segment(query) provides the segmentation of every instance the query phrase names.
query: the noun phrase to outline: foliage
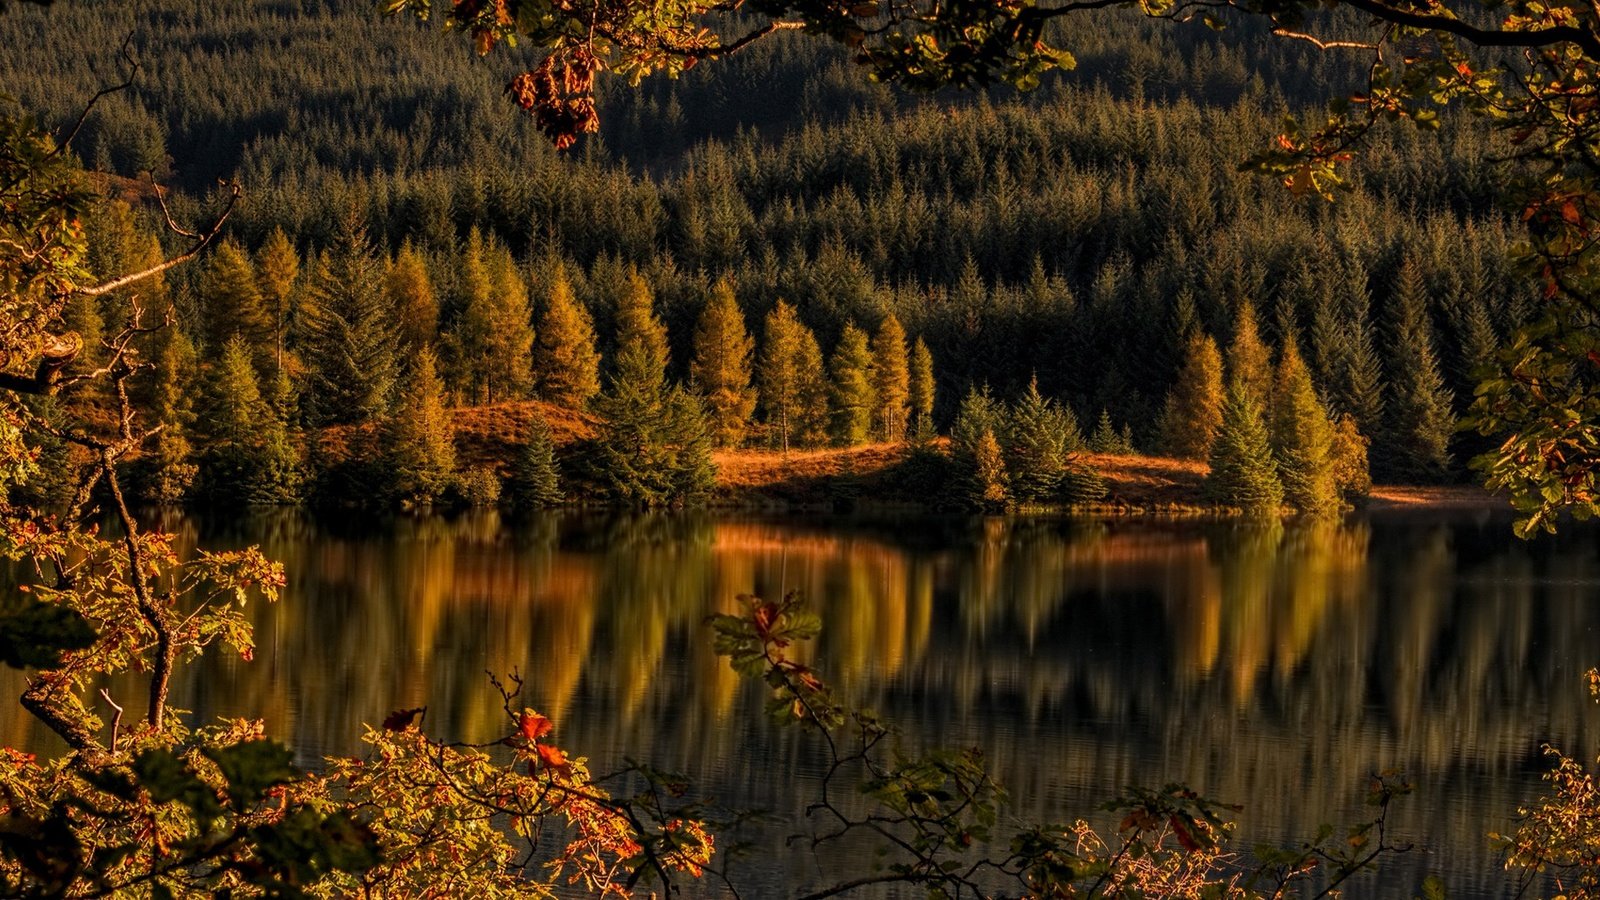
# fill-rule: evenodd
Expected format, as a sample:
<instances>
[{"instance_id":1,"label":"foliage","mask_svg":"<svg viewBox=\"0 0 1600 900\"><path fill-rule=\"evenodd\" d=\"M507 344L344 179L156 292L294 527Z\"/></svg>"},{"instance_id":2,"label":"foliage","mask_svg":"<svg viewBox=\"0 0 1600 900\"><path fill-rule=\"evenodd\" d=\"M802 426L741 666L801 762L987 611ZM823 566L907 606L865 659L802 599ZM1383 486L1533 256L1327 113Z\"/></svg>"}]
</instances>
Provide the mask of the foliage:
<instances>
[{"instance_id":1,"label":"foliage","mask_svg":"<svg viewBox=\"0 0 1600 900\"><path fill-rule=\"evenodd\" d=\"M831 432L835 443L842 446L851 446L865 442L869 437L878 408L876 365L866 332L848 322L829 360Z\"/></svg>"},{"instance_id":2,"label":"foliage","mask_svg":"<svg viewBox=\"0 0 1600 900\"><path fill-rule=\"evenodd\" d=\"M1270 443L1286 501L1302 513L1321 515L1337 511L1340 499L1335 453L1335 427L1317 396L1308 370L1300 356L1297 343L1291 336L1285 343L1277 369L1271 425ZM1344 475L1345 480L1360 476Z\"/></svg>"},{"instance_id":3,"label":"foliage","mask_svg":"<svg viewBox=\"0 0 1600 900\"><path fill-rule=\"evenodd\" d=\"M883 321L872 338L873 382L877 412L875 416L881 440L893 442L905 439L906 424L911 411L911 377L905 331L898 318L891 312ZM931 383L926 389L931 392Z\"/></svg>"},{"instance_id":4,"label":"foliage","mask_svg":"<svg viewBox=\"0 0 1600 900\"><path fill-rule=\"evenodd\" d=\"M386 467L390 473L393 496L402 506L429 505L443 496L456 475L456 459L452 418L444 403L442 381L438 376L433 351L424 346L412 358L409 369L401 383L399 407L392 419L385 423L384 436Z\"/></svg>"},{"instance_id":5,"label":"foliage","mask_svg":"<svg viewBox=\"0 0 1600 900\"><path fill-rule=\"evenodd\" d=\"M1195 331L1187 338L1184 361L1177 380L1166 400L1160 425L1163 449L1172 455L1187 459L1207 459L1222 419L1221 412L1224 398L1222 360L1214 340L1203 332Z\"/></svg>"},{"instance_id":6,"label":"foliage","mask_svg":"<svg viewBox=\"0 0 1600 900\"><path fill-rule=\"evenodd\" d=\"M1002 511L1009 505L1011 498L1008 473L1003 452L992 430L985 429L981 434L973 450L967 477L968 483L965 493L969 504L981 510L992 512Z\"/></svg>"},{"instance_id":7,"label":"foliage","mask_svg":"<svg viewBox=\"0 0 1600 900\"><path fill-rule=\"evenodd\" d=\"M552 434L543 416L537 415L529 422L524 445L519 453L507 485L508 498L515 509L530 510L559 505L565 498L561 483Z\"/></svg>"},{"instance_id":8,"label":"foliage","mask_svg":"<svg viewBox=\"0 0 1600 900\"><path fill-rule=\"evenodd\" d=\"M915 440L926 440L934 434L934 425L932 417L936 399L936 383L932 355L922 337L918 336L913 343L908 372L911 418L911 437Z\"/></svg>"},{"instance_id":9,"label":"foliage","mask_svg":"<svg viewBox=\"0 0 1600 900\"><path fill-rule=\"evenodd\" d=\"M761 406L772 429L777 446L787 452L791 441L803 445L818 443L825 432L828 404L825 382L816 375L822 371L821 353L814 335L798 318L793 307L780 299L765 319L764 338L759 357L757 375Z\"/></svg>"},{"instance_id":10,"label":"foliage","mask_svg":"<svg viewBox=\"0 0 1600 900\"><path fill-rule=\"evenodd\" d=\"M719 447L735 447L742 442L756 403L756 393L751 384L751 370L754 342L748 335L732 286L725 281L717 283L701 316L694 335L694 353L690 368L690 382L705 398L710 408L714 441Z\"/></svg>"},{"instance_id":11,"label":"foliage","mask_svg":"<svg viewBox=\"0 0 1600 900\"><path fill-rule=\"evenodd\" d=\"M1395 435L1386 445L1394 449L1378 462L1384 478L1412 483L1440 481L1449 475L1452 461L1449 445L1456 426L1449 393L1445 387L1433 345L1433 337L1424 290L1415 266L1408 261L1399 269L1392 337L1390 396L1385 408L1388 418L1386 427Z\"/></svg>"},{"instance_id":12,"label":"foliage","mask_svg":"<svg viewBox=\"0 0 1600 900\"><path fill-rule=\"evenodd\" d=\"M1206 492L1214 502L1256 515L1277 515L1284 499L1283 488L1279 480L1267 430L1258 401L1247 390L1244 382L1235 380L1230 384L1224 405L1222 423L1210 453Z\"/></svg>"},{"instance_id":13,"label":"foliage","mask_svg":"<svg viewBox=\"0 0 1600 900\"><path fill-rule=\"evenodd\" d=\"M1056 497L1063 477L1081 443L1075 421L1069 412L1046 398L1040 393L1035 379L1021 398L1009 407L1004 426L1002 443L1012 496L1019 502L1048 502Z\"/></svg>"},{"instance_id":14,"label":"foliage","mask_svg":"<svg viewBox=\"0 0 1600 900\"><path fill-rule=\"evenodd\" d=\"M1344 415L1339 418L1334 430L1331 449L1333 476L1336 487L1342 497L1364 496L1369 493L1372 485L1368 462L1369 440L1361 433L1352 415Z\"/></svg>"},{"instance_id":15,"label":"foliage","mask_svg":"<svg viewBox=\"0 0 1600 900\"><path fill-rule=\"evenodd\" d=\"M574 409L580 408L599 391L599 354L596 349L592 322L587 311L575 299L564 266L559 266L550 288L536 335L533 364L537 395L548 402Z\"/></svg>"},{"instance_id":16,"label":"foliage","mask_svg":"<svg viewBox=\"0 0 1600 900\"><path fill-rule=\"evenodd\" d=\"M332 246L319 254L311 278L306 307L299 323L304 333L300 339L309 372L303 400L307 419L313 426L381 420L391 407L399 370L396 348L396 323L384 305L381 269L364 226L352 217L346 217Z\"/></svg>"},{"instance_id":17,"label":"foliage","mask_svg":"<svg viewBox=\"0 0 1600 900\"><path fill-rule=\"evenodd\" d=\"M296 498L300 480L298 460L286 428L262 396L249 350L241 337L235 336L223 347L221 357L210 374L204 413L206 443L199 455L197 492L208 502L224 506L252 503L283 503Z\"/></svg>"}]
</instances>

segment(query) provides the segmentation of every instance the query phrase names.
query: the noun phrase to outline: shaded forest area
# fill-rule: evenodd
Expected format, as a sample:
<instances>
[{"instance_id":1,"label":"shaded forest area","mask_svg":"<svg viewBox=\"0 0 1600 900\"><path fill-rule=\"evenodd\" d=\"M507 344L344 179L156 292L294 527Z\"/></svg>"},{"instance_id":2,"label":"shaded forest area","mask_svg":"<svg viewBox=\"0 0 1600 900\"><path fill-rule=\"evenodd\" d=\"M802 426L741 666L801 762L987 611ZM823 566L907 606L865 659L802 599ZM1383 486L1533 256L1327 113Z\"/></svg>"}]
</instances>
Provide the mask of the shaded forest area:
<instances>
[{"instance_id":1,"label":"shaded forest area","mask_svg":"<svg viewBox=\"0 0 1600 900\"><path fill-rule=\"evenodd\" d=\"M199 421L195 446L263 439L253 423L269 411L285 431L252 465L293 467L289 436L303 428L385 422L434 383L440 404L467 405L530 397L582 406L600 385L553 395L543 323L575 298L582 365L601 365L613 398L633 344L667 374L646 387L658 412L678 404L672 384L696 382L696 335L720 283L732 289L747 336L793 317L817 346L799 368L832 375L825 417L801 443L850 443L907 428L840 405L841 357L873 370L871 337L898 330L903 354L922 344L933 362L932 422L942 430L957 421L957 403L981 390L1025 404L1033 388L1080 423L1098 423L1142 451L1171 451L1161 416L1198 335L1225 346L1254 317L1271 356L1294 337L1325 410L1369 438L1374 475L1385 480L1457 480L1476 442L1449 429L1472 395L1473 372L1535 303L1504 262L1518 228L1494 203L1496 140L1480 123L1447 119L1437 134L1397 128L1377 135L1347 193L1334 205L1298 198L1237 165L1268 142L1283 111L1356 82L1354 64L1243 25L1220 32L1129 17L1120 27L1062 24L1081 66L1029 95L905 95L861 79L836 47L780 34L725 62L635 89L608 82L602 134L559 156L500 94L513 59L476 60L412 22L384 18L366 0L277 0L222 6L173 1L18 10L0 20L0 80L48 121L67 122L99 87L120 81L117 53L125 38L142 68L130 89L102 100L75 144L87 167L128 179L147 171L180 189L177 207L195 214L220 177L245 186L228 245L145 294L171 297L180 328L151 354L171 353L168 380L150 388L158 416ZM103 220L95 265L108 274L154 252L147 212L112 210ZM762 388L756 423L730 439L769 447L789 441L789 413L750 372L744 391ZM119 318L118 298L75 306L72 325L88 336ZM188 445L166 448L168 473L201 455ZM1442 410L1419 435L1417 409ZM335 336L353 360L328 359ZM647 335L665 328L663 353Z\"/></svg>"}]
</instances>

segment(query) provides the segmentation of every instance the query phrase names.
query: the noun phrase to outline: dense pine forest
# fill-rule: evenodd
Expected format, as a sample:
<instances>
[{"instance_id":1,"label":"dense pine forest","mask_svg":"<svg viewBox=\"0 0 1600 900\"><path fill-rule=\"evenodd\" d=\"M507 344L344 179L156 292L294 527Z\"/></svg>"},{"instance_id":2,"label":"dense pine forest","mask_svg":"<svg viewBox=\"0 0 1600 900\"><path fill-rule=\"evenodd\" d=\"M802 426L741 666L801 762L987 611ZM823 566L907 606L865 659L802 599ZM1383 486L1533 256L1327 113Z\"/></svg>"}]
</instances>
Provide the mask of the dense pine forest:
<instances>
[{"instance_id":1,"label":"dense pine forest","mask_svg":"<svg viewBox=\"0 0 1600 900\"><path fill-rule=\"evenodd\" d=\"M105 174L110 198L93 222L96 269L115 274L159 251L146 173L175 188L174 209L200 220L225 179L245 189L225 240L203 261L141 290L140 304L175 309L175 322L145 348L160 373L141 387L165 428L135 469L146 499L281 502L302 498L486 502L506 483L520 503L552 502L570 485L626 503L668 503L705 493L712 446L801 447L951 436L955 459L925 465L980 505L1093 499L1100 491L1077 451L1161 453L1210 461L1219 503L1242 507L1324 509L1376 479L1423 483L1461 480L1479 439L1456 430L1480 367L1535 303L1505 262L1519 225L1494 204L1496 136L1474 120L1380 131L1336 204L1301 198L1238 165L1266 144L1284 110L1312 104L1360 75L1342 61L1244 24L1222 31L1141 21L1068 25L1080 67L1027 94L906 94L862 79L836 47L781 35L721 64L605 94L602 133L558 154L502 96L507 58L474 59L415 22L381 17L367 0L280 0L221 6L193 0L15 10L0 20L0 82L47 122L69 124L89 97L139 62L131 87L98 102L73 145L87 168ZM522 456L475 470L455 460L449 410L536 398L585 422L578 449L560 448L539 416L525 430ZM68 317L88 348L73 365L93 369L98 336L126 318L127 293L75 301ZM91 414L105 400L86 390L37 402L43 415ZM67 449L46 444L41 455L65 478Z\"/></svg>"}]
</instances>

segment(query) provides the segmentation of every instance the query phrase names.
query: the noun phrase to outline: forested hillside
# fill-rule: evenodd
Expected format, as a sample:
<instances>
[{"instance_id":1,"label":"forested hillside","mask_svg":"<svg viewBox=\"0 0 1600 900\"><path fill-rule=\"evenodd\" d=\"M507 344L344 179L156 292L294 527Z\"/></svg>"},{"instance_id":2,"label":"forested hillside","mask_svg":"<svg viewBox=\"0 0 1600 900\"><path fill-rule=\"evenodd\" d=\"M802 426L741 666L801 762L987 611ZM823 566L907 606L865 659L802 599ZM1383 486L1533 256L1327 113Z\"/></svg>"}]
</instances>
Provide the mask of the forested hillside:
<instances>
[{"instance_id":1,"label":"forested hillside","mask_svg":"<svg viewBox=\"0 0 1600 900\"><path fill-rule=\"evenodd\" d=\"M533 397L581 407L606 383L613 408L629 355L663 326L666 379L639 408L657 413L680 406L677 383L710 399L720 443L843 443L898 434L891 419L919 421L915 365L881 362L882 353L927 356L933 425L949 428L962 398L985 386L999 399L1023 398L1030 383L1089 431L1100 421L1144 451L1174 450L1162 410L1201 334L1229 349L1249 309L1272 358L1293 338L1324 409L1370 438L1375 475L1396 480L1455 480L1476 444L1450 430L1471 396L1473 371L1529 313L1533 300L1504 267L1518 226L1493 205L1495 138L1477 122L1447 121L1437 134L1401 128L1378 134L1348 192L1331 205L1295 197L1237 164L1264 146L1285 109L1323 98L1358 74L1343 61L1245 26L1219 31L1128 18L1124 27L1063 24L1081 66L1029 95L905 95L863 80L835 47L784 35L679 79L607 88L601 135L558 155L500 93L512 63L502 54L479 60L411 21L383 18L368 0L278 0L233 4L168 0L13 11L0 21L0 83L49 121L68 121L97 88L117 81L122 41L142 66L131 88L99 103L75 146L89 168L131 178L147 170L186 193L178 208L194 212L219 178L239 180L246 193L225 246L166 285L180 316L160 409L213 454L231 441L262 442L259 432L205 433L271 413L285 433L249 451L271 473L255 500L293 495L288 435L303 429L433 415L414 406L419 391L459 406ZM747 359L719 402L702 373L699 340L720 283L732 292L740 321L717 332ZM822 397L790 399L772 379L779 332L800 341L782 361L830 378ZM148 212L112 212L106 218L124 250L100 254L107 272L147 249ZM75 307L76 327L88 334L120 317L117 298ZM171 461L208 468L202 453L176 445ZM211 482L238 484L230 469L213 459Z\"/></svg>"}]
</instances>

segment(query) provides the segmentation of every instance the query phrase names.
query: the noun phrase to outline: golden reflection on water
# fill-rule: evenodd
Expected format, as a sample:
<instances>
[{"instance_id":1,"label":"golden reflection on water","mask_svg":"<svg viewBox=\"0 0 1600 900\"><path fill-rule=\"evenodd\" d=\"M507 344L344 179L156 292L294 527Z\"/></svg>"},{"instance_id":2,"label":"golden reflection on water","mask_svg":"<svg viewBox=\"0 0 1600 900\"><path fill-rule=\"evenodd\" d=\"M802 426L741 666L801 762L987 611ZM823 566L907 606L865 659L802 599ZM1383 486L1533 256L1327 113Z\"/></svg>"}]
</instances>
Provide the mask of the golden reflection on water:
<instances>
[{"instance_id":1,"label":"golden reflection on water","mask_svg":"<svg viewBox=\"0 0 1600 900\"><path fill-rule=\"evenodd\" d=\"M738 594L801 590L824 616L824 636L796 654L817 664L845 696L881 709L919 740L981 741L1028 815L1057 819L1128 784L1187 779L1215 797L1244 801L1265 835L1308 835L1316 823L1356 812L1362 774L1395 765L1433 781L1435 793L1406 824L1421 834L1447 833L1448 852L1481 868L1486 815L1510 813L1533 780L1537 744L1546 739L1585 754L1598 745L1577 673L1599 660L1600 577L1592 531L1533 546L1513 541L1502 522L1421 520L1305 526L1092 523L1013 519L783 522L688 513L553 517L506 523L491 515L399 521L378 531L346 531L290 514L269 514L203 535L208 548L258 542L290 575L282 603L255 607L259 646L254 663L216 658L186 669L176 695L201 718L249 713L301 749L303 757L356 750L360 727L396 708L427 704L434 732L480 741L505 727L499 701L484 672L523 674L527 702L553 717L569 747L615 760L625 754L702 769L760 800L793 789L774 774L801 752L795 740L761 731L759 690L742 685L712 651L706 616L736 610ZM0 709L0 730L11 745L48 746L28 716L10 704ZM196 521L173 517L162 524L189 547L203 539ZM137 697L134 684L115 683L118 697Z\"/></svg>"}]
</instances>

